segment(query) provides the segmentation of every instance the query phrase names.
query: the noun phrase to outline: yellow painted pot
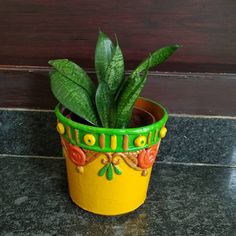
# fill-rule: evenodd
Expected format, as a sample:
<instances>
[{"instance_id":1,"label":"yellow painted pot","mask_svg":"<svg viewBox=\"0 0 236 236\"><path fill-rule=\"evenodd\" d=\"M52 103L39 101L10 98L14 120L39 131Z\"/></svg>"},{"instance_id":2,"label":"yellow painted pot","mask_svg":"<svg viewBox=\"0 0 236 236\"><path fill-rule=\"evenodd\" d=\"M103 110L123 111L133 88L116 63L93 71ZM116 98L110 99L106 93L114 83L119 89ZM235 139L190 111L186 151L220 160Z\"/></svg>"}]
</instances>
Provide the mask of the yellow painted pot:
<instances>
[{"instance_id":1,"label":"yellow painted pot","mask_svg":"<svg viewBox=\"0 0 236 236\"><path fill-rule=\"evenodd\" d=\"M61 137L61 141L66 162L68 180L69 192L73 202L85 210L98 214L105 215L118 215L133 211L143 204L146 198L147 191L152 169L159 147L161 138L165 137L166 131L165 124L168 118L166 110L160 105L149 100L139 98L135 106L152 114L155 119L154 123L143 127L120 129L114 129L94 127L78 123L71 120L59 104L55 110L58 120L57 129Z\"/></svg>"}]
</instances>

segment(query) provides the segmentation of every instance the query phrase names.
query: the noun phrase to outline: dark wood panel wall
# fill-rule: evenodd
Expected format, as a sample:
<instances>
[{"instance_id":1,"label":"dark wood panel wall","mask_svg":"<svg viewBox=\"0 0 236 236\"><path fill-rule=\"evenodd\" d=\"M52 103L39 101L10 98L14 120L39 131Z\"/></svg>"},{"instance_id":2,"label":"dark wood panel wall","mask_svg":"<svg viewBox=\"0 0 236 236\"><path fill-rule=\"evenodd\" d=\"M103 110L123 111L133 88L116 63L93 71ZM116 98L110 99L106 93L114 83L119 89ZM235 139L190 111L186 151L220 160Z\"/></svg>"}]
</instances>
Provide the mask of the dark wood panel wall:
<instances>
[{"instance_id":1,"label":"dark wood panel wall","mask_svg":"<svg viewBox=\"0 0 236 236\"><path fill-rule=\"evenodd\" d=\"M27 0L21 1L9 0L0 2L0 65L30 65L45 66L50 58L72 58L87 68L93 68L93 58L98 29L100 28L107 33L112 36L116 33L124 53L127 64L127 69L133 68L144 57L157 48L167 44L178 43L185 46L165 64L158 68L163 71L182 71L223 72L236 72L236 0L200 0L196 1L186 0L131 0L127 1L111 0L102 0L98 1L92 0L72 0L68 1L56 0Z\"/></svg>"},{"instance_id":2,"label":"dark wood panel wall","mask_svg":"<svg viewBox=\"0 0 236 236\"><path fill-rule=\"evenodd\" d=\"M158 73L150 73L147 83L142 93L142 96L155 100L167 107L170 113L179 113L203 115L217 115L236 116L236 111L235 107L236 103L236 92L235 94L236 82L235 75L226 74L192 73ZM37 109L53 109L57 102L50 90L50 83L48 77L48 70L37 69L21 70L0 70L0 107L36 108ZM93 78L93 73L89 75Z\"/></svg>"},{"instance_id":3,"label":"dark wood panel wall","mask_svg":"<svg viewBox=\"0 0 236 236\"><path fill-rule=\"evenodd\" d=\"M184 46L164 64L157 68L157 70L170 72L166 73L152 72L149 76L148 82L142 94L166 105L171 113L179 113L235 116L236 95L235 91L236 85L236 0L228 0L128 0L124 1L114 0L72 0L68 1L56 0L9 0L0 2L0 107L15 107L52 109L56 103L50 91L47 62L51 58L69 58L76 61L83 67L93 71L94 65L93 60L96 41L99 28L114 38L115 32L119 39L119 43L125 56L127 71L133 68L154 49L170 44L178 43ZM205 73L185 73L188 72L213 72L213 74ZM227 72L233 74L221 74Z\"/></svg>"}]
</instances>

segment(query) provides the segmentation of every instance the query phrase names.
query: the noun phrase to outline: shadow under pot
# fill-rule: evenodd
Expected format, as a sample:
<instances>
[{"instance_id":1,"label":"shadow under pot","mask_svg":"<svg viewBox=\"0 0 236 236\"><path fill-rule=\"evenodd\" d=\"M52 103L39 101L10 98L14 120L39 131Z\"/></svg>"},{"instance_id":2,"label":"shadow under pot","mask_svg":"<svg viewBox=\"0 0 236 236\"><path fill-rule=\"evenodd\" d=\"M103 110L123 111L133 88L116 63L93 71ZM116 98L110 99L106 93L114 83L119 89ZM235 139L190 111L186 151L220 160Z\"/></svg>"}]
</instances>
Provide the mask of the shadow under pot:
<instances>
[{"instance_id":1,"label":"shadow under pot","mask_svg":"<svg viewBox=\"0 0 236 236\"><path fill-rule=\"evenodd\" d=\"M143 98L139 98L136 103L131 122L130 128L123 129L95 127L85 123L81 120L70 113L59 104L56 106L55 111L57 118L57 130L61 137L62 148L66 163L69 191L72 201L83 209L97 214L106 215L117 215L127 213L136 209L144 203L147 192L153 164L156 158L160 144L161 139L165 137L167 130L165 127L168 117L167 111L159 104Z\"/></svg>"}]
</instances>

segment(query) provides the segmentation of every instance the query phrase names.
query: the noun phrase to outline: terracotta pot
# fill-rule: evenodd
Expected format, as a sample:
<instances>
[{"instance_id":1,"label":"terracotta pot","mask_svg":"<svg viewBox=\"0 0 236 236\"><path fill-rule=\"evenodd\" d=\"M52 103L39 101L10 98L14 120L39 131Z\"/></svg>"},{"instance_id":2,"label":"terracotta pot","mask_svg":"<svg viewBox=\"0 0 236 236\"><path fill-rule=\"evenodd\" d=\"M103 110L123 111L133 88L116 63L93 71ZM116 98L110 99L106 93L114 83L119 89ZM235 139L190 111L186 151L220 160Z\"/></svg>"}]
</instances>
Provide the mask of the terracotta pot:
<instances>
[{"instance_id":1,"label":"terracotta pot","mask_svg":"<svg viewBox=\"0 0 236 236\"><path fill-rule=\"evenodd\" d=\"M72 121L70 116L63 111L60 104L56 107L55 112L58 119L57 129L61 137L61 141L66 162L68 180L69 192L73 202L85 210L98 214L105 215L117 215L133 211L145 202L146 196L153 164L155 160L160 144L161 139L166 135L166 131L165 124L168 118L167 112L161 105L149 100L143 98L139 98L136 103L136 110L133 122L133 126L142 121L146 125L139 127L122 129L100 128Z\"/></svg>"}]
</instances>

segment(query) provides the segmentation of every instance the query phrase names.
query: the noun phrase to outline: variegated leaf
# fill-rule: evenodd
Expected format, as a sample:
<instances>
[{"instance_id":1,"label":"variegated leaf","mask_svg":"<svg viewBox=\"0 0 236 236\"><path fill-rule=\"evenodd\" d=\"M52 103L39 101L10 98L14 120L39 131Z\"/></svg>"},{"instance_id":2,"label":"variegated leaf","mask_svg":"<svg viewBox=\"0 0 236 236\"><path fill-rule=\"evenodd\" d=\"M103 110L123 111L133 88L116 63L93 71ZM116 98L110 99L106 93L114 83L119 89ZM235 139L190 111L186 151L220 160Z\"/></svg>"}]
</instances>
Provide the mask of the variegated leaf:
<instances>
[{"instance_id":1,"label":"variegated leaf","mask_svg":"<svg viewBox=\"0 0 236 236\"><path fill-rule=\"evenodd\" d=\"M121 83L124 78L124 61L122 52L118 44L116 46L114 50L114 54L108 66L106 71L105 80L107 84L114 95L116 93Z\"/></svg>"},{"instance_id":2,"label":"variegated leaf","mask_svg":"<svg viewBox=\"0 0 236 236\"><path fill-rule=\"evenodd\" d=\"M77 84L81 87L85 89L91 98L95 96L95 91L96 89L94 84L90 78L87 74L80 66L73 62L67 59L58 59L54 60L51 60L48 62L53 68L72 81Z\"/></svg>"},{"instance_id":3,"label":"variegated leaf","mask_svg":"<svg viewBox=\"0 0 236 236\"><path fill-rule=\"evenodd\" d=\"M114 46L113 43L107 35L100 31L99 34L96 46L95 55L95 66L97 78L99 82L103 80L104 80L107 68L111 60L112 59Z\"/></svg>"},{"instance_id":4,"label":"variegated leaf","mask_svg":"<svg viewBox=\"0 0 236 236\"><path fill-rule=\"evenodd\" d=\"M51 74L51 89L54 95L61 104L80 117L81 117L92 124L99 126L100 124L98 116L96 112L96 109L89 95L86 90L63 75L59 72L55 72Z\"/></svg>"},{"instance_id":5,"label":"variegated leaf","mask_svg":"<svg viewBox=\"0 0 236 236\"><path fill-rule=\"evenodd\" d=\"M164 47L159 49L154 52L138 66L132 73L132 74L136 74L140 73L145 70L149 62L149 67L148 69L155 67L159 64L160 64L170 57L179 47L182 47L179 45L172 45L170 46ZM150 57L152 59L149 61Z\"/></svg>"},{"instance_id":6,"label":"variegated leaf","mask_svg":"<svg viewBox=\"0 0 236 236\"><path fill-rule=\"evenodd\" d=\"M109 88L105 81L101 81L99 84L99 85L96 92L96 105L99 116L103 127L110 127L111 109L112 109L113 101L113 97Z\"/></svg>"},{"instance_id":7,"label":"variegated leaf","mask_svg":"<svg viewBox=\"0 0 236 236\"><path fill-rule=\"evenodd\" d=\"M123 89L120 94L117 101L118 105L117 106L117 113L116 128L126 128L129 124L133 108L137 99L139 96L142 89L143 88L146 81L148 70L148 65L142 75L138 74L132 75L127 79Z\"/></svg>"}]
</instances>

